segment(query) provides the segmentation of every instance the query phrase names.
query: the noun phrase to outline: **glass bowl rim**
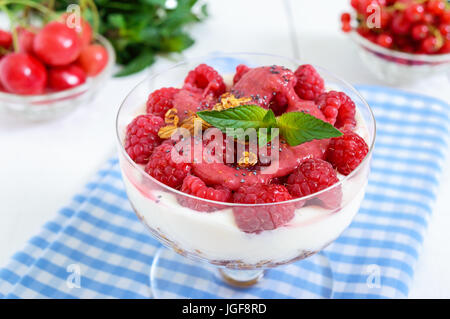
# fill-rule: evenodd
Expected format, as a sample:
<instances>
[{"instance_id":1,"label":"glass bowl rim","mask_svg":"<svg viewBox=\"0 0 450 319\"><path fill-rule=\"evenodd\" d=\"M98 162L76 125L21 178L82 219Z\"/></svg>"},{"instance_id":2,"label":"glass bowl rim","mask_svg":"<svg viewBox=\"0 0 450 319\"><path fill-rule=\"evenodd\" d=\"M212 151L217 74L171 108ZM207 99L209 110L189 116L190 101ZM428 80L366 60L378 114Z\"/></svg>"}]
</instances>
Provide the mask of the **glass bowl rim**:
<instances>
[{"instance_id":1,"label":"glass bowl rim","mask_svg":"<svg viewBox=\"0 0 450 319\"><path fill-rule=\"evenodd\" d=\"M302 197L296 198L286 201L271 203L248 204L223 202L206 199L188 194L164 184L145 172L141 166L133 161L126 151L120 137L119 126L119 118L126 101L135 91L139 86L153 78L157 77L171 70L186 64L196 61L202 62L208 59L219 58L224 58L232 56L248 55L255 56L262 56L283 59L299 65L303 64L299 60L279 55L271 54L247 52L234 52L228 53L213 54L186 59L170 67L154 73L141 81L131 89L131 91L126 95L117 111L115 124L116 136L120 151L125 158L132 166L136 170L144 176L170 192L174 193L179 196L185 197L220 206L220 209L236 207L251 207L268 206L292 204L314 198L322 194L340 186L349 179L358 173L363 166L369 161L374 147L376 136L376 121L373 111L361 94L350 84L346 81L335 75L331 72L315 65L312 66L317 69L319 73L323 72L330 76L348 88L352 93L356 95L367 108L373 125L373 137L369 146L369 150L366 156L363 160L351 173L340 180L336 183L320 191Z\"/></svg>"},{"instance_id":2,"label":"glass bowl rim","mask_svg":"<svg viewBox=\"0 0 450 319\"><path fill-rule=\"evenodd\" d=\"M442 63L450 63L450 53L442 54L415 54L403 52L385 48L379 45L373 43L359 34L357 31L353 30L349 34L350 38L356 43L361 46L363 46L374 52L382 54L396 58L400 58L413 61L433 63L441 62Z\"/></svg>"},{"instance_id":3,"label":"glass bowl rim","mask_svg":"<svg viewBox=\"0 0 450 319\"><path fill-rule=\"evenodd\" d=\"M87 81L81 85L65 90L60 91L34 95L21 95L12 93L4 92L0 92L0 100L2 100L11 103L37 103L45 101L51 104L80 93L84 93L90 89L97 79L102 78L106 74L110 72L115 63L116 57L115 52L113 48L111 43L106 38L99 34L95 34L94 39L104 46L107 51L108 55L108 61L102 71L93 77L91 77L91 81ZM42 105L41 107L48 106L46 105ZM32 107L39 107L39 105L35 105L37 106Z\"/></svg>"}]
</instances>

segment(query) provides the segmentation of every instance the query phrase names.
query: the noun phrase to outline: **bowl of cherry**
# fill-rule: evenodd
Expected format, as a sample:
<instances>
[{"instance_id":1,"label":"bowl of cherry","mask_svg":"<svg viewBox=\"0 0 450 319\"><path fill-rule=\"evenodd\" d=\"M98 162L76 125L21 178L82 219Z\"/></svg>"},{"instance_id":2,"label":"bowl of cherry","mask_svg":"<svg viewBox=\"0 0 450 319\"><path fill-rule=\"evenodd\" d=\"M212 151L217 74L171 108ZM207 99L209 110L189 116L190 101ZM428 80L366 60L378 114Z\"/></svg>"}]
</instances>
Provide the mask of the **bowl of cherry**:
<instances>
[{"instance_id":1,"label":"bowl of cherry","mask_svg":"<svg viewBox=\"0 0 450 319\"><path fill-rule=\"evenodd\" d=\"M110 78L115 60L114 49L107 39L94 32L90 24L81 17L78 24L69 23L70 15L63 14L57 16L51 21L39 27L31 26L14 26L9 30L0 30L0 107L5 111L26 119L37 120L44 120L54 118L68 112L92 99L104 81Z\"/></svg>"},{"instance_id":2,"label":"bowl of cherry","mask_svg":"<svg viewBox=\"0 0 450 319\"><path fill-rule=\"evenodd\" d=\"M367 66L379 79L392 84L403 84L425 79L436 74L444 74L450 70L450 5L444 0L352 0L351 4L355 13L345 13L341 14L342 30L347 33L356 45L360 57Z\"/></svg>"}]
</instances>

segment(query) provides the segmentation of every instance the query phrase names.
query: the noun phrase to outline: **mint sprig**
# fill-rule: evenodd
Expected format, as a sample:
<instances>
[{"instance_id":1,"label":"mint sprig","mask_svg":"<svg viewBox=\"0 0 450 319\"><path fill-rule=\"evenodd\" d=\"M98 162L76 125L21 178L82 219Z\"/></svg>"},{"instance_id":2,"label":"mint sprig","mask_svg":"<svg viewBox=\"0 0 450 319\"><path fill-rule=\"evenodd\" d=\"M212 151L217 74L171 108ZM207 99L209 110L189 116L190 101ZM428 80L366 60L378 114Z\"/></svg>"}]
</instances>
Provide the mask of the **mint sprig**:
<instances>
[{"instance_id":1,"label":"mint sprig","mask_svg":"<svg viewBox=\"0 0 450 319\"><path fill-rule=\"evenodd\" d=\"M278 117L275 116L272 110L268 110L256 105L244 105L233 108L226 109L221 111L210 110L200 111L196 113L201 119L225 133L228 128L245 130L249 128L254 128L258 133L260 128L267 128L267 134L260 134L259 139L269 141L273 138L270 134L272 128L278 128L280 134L290 146L296 146L314 140L324 139L342 136L340 131L330 124L315 117L309 114L297 111L285 113Z\"/></svg>"}]
</instances>

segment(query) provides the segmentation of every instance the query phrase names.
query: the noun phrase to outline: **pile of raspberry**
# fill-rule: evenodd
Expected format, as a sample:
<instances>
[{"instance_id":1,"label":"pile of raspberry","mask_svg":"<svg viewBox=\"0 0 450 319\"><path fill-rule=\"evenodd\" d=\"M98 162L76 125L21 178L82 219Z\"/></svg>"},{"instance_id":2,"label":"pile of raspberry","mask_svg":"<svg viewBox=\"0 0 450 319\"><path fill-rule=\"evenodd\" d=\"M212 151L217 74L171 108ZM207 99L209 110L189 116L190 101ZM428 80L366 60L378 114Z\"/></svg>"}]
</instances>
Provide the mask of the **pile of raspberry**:
<instances>
[{"instance_id":1,"label":"pile of raspberry","mask_svg":"<svg viewBox=\"0 0 450 319\"><path fill-rule=\"evenodd\" d=\"M143 167L150 176L170 187L190 195L191 196L178 196L178 202L182 205L201 212L213 212L225 208L220 202L237 204L232 208L236 224L243 232L256 233L277 228L287 224L294 216L295 210L305 205L306 201L285 202L315 193L331 186L339 181L338 174L348 175L361 163L368 153L368 147L364 139L353 132L356 126L354 102L343 92L325 91L323 79L312 65L302 65L294 72L286 68L277 66L250 68L244 65L238 65L232 87L227 88L221 75L210 66L202 64L188 73L182 88L162 88L151 93L147 101L146 114L139 115L128 125L125 140L125 149L132 160ZM340 137L320 142L326 146L322 155L313 157L306 155L304 160L291 168L288 174L271 178L259 178L255 171L239 170L237 163L225 164L210 164L219 166L203 166L201 170L194 159L191 163L175 160L173 154L183 155L173 140L159 138L158 132L165 124L164 118L167 111L175 107L179 115L200 110L211 109L225 92L236 94L248 94L259 105L281 112L304 109L340 129L344 134ZM339 208L342 196L340 186L330 192L326 192L317 198L327 207ZM217 171L224 175L224 183L217 182ZM234 143L225 143L223 148L234 147ZM201 141L202 146L206 146L209 141ZM282 140L284 149L290 147ZM193 137L188 143L197 143ZM240 180L242 175L249 178ZM229 182L237 179L236 183Z\"/></svg>"},{"instance_id":2,"label":"pile of raspberry","mask_svg":"<svg viewBox=\"0 0 450 319\"><path fill-rule=\"evenodd\" d=\"M419 54L443 54L450 53L450 6L446 0L351 0L351 6L356 10L356 26L352 28L351 13L345 13L341 15L342 29L345 32L349 32L354 29L362 36L374 43L386 48L408 53ZM379 11L379 19L375 19L375 18ZM379 20L379 25L375 24Z\"/></svg>"}]
</instances>

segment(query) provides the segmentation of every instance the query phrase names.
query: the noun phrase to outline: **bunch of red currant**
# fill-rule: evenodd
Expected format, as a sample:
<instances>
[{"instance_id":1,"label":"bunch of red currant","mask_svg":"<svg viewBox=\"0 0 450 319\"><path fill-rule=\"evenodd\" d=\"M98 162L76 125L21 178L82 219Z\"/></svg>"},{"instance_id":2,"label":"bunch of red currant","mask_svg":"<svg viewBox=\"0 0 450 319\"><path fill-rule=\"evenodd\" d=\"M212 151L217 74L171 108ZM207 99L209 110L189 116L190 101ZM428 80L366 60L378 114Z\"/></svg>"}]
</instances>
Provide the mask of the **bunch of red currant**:
<instances>
[{"instance_id":1,"label":"bunch of red currant","mask_svg":"<svg viewBox=\"0 0 450 319\"><path fill-rule=\"evenodd\" d=\"M408 53L421 54L441 54L450 53L450 4L445 0L351 0L351 5L356 11L357 26L355 28L358 33L370 41L383 47ZM342 13L341 19L343 32L350 32L353 28L351 24L351 17L350 13Z\"/></svg>"},{"instance_id":2,"label":"bunch of red currant","mask_svg":"<svg viewBox=\"0 0 450 319\"><path fill-rule=\"evenodd\" d=\"M33 95L59 91L69 89L85 83L88 76L95 76L105 67L108 61L108 52L102 45L92 43L93 33L91 25L85 20L81 18L74 20L80 23L73 23L68 21L74 17L66 13L56 17L56 19L39 28L31 26L26 27L22 26L14 27L11 32L0 29L0 90L10 93L25 95Z\"/></svg>"}]
</instances>

